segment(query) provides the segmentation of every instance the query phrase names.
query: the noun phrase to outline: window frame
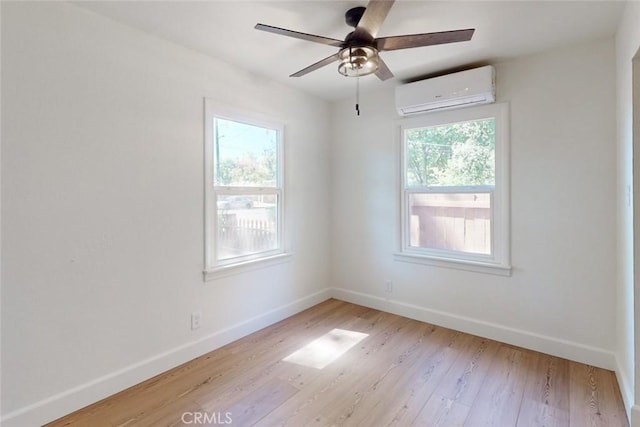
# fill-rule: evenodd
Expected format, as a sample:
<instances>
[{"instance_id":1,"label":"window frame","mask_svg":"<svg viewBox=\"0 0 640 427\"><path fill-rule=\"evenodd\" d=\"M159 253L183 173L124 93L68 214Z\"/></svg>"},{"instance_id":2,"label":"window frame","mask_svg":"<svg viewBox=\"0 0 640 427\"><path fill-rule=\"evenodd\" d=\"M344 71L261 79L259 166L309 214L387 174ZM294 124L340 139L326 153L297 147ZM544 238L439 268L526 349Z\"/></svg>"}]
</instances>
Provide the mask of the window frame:
<instances>
[{"instance_id":1,"label":"window frame","mask_svg":"<svg viewBox=\"0 0 640 427\"><path fill-rule=\"evenodd\" d=\"M426 114L398 120L397 124L398 130L400 166L400 251L395 254L395 260L502 275L511 275L510 252L510 193L509 146L509 109L507 103L495 103L476 107L470 107ZM495 123L495 186L425 186L411 185L407 183L405 131L410 129L439 126L494 117ZM491 196L491 255L432 248L419 248L410 246L410 229L409 206L410 194L443 193L469 193L472 192L489 192Z\"/></svg>"},{"instance_id":2,"label":"window frame","mask_svg":"<svg viewBox=\"0 0 640 427\"><path fill-rule=\"evenodd\" d=\"M291 255L286 249L284 224L285 212L285 127L282 122L262 114L228 106L222 107L215 105L212 100L204 98L204 194L205 198L204 221L204 281L265 267L283 262ZM272 187L246 186L231 186L215 185L214 177L215 153L215 133L213 123L215 118L231 121L264 128L276 131L276 185ZM220 260L218 256L217 240L218 226L218 216L217 201L219 196L233 196L235 195L275 195L277 199L276 206L276 248L269 250L239 256L227 259Z\"/></svg>"}]
</instances>

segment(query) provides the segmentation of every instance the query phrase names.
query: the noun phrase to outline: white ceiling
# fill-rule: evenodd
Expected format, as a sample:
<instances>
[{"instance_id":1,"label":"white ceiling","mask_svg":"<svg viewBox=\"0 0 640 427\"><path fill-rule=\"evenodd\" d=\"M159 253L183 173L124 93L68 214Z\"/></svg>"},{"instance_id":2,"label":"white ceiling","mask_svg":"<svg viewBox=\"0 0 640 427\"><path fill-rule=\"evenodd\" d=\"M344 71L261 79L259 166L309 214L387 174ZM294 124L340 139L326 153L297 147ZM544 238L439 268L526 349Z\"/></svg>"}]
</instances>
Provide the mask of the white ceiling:
<instances>
[{"instance_id":1,"label":"white ceiling","mask_svg":"<svg viewBox=\"0 0 640 427\"><path fill-rule=\"evenodd\" d=\"M234 1L81 1L74 4L146 32L223 60L247 70L273 79L328 100L335 100L354 95L354 80L337 74L337 62L299 78L290 78L289 75L336 52L336 48L255 30L254 24L261 23L343 40L350 29L344 22L344 12L354 6L366 6L366 1ZM397 85L417 78L471 65L482 65L558 47L613 36L624 7L623 1L418 1L399 0L393 5L377 37L472 28L476 29L472 41L380 53L395 77L383 83L374 76L361 77L361 91Z\"/></svg>"}]
</instances>

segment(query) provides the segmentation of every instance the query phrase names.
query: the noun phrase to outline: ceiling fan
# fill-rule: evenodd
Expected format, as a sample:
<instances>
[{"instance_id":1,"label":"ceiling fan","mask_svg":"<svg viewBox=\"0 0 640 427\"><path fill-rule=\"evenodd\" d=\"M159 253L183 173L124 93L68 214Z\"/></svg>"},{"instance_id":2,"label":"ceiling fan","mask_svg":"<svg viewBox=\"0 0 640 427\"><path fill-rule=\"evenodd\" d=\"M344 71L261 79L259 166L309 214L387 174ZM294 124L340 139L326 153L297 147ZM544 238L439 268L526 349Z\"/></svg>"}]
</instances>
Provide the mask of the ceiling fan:
<instances>
[{"instance_id":1,"label":"ceiling fan","mask_svg":"<svg viewBox=\"0 0 640 427\"><path fill-rule=\"evenodd\" d=\"M380 56L379 52L466 41L471 39L475 29L468 29L397 36L375 38L378 32L395 0L370 0L366 7L357 7L349 9L345 14L345 22L355 29L346 36L344 41L340 40L286 29L258 23L255 29L331 46L341 49L336 53L309 66L291 75L290 77L300 77L336 61L339 61L338 70L341 75L352 77L359 77L374 73L381 80L386 80L394 76Z\"/></svg>"}]
</instances>

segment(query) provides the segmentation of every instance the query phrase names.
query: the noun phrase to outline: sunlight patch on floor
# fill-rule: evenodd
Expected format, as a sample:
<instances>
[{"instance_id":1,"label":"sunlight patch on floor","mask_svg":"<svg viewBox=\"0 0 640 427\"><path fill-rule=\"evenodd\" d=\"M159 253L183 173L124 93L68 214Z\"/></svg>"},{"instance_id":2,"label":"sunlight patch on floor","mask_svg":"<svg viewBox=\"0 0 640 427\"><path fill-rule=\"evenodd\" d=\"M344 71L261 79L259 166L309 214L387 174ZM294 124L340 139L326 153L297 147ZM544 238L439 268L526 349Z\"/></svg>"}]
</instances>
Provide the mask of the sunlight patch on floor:
<instances>
[{"instance_id":1,"label":"sunlight patch on floor","mask_svg":"<svg viewBox=\"0 0 640 427\"><path fill-rule=\"evenodd\" d=\"M318 369L322 369L337 359L362 340L368 336L368 334L341 329L333 329L333 330L306 345L282 360L284 361Z\"/></svg>"}]
</instances>

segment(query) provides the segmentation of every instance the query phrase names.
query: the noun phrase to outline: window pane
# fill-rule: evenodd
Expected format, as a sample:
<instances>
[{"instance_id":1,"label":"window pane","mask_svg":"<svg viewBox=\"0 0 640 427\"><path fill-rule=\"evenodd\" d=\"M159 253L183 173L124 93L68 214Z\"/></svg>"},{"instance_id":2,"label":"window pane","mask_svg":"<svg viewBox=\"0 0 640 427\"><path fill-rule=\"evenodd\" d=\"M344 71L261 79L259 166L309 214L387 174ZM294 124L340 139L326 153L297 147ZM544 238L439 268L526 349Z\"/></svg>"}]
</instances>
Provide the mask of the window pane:
<instances>
[{"instance_id":1,"label":"window pane","mask_svg":"<svg viewBox=\"0 0 640 427\"><path fill-rule=\"evenodd\" d=\"M278 217L277 206L277 194L264 195L220 196L217 199L217 236L216 240L218 259L224 260L258 253L278 249L277 230Z\"/></svg>"},{"instance_id":2,"label":"window pane","mask_svg":"<svg viewBox=\"0 0 640 427\"><path fill-rule=\"evenodd\" d=\"M416 248L441 249L469 253L491 255L491 193L409 193L409 246Z\"/></svg>"},{"instance_id":3,"label":"window pane","mask_svg":"<svg viewBox=\"0 0 640 427\"><path fill-rule=\"evenodd\" d=\"M409 129L405 131L405 148L406 182L408 186L454 186L495 185L495 118L484 119L422 128Z\"/></svg>"},{"instance_id":4,"label":"window pane","mask_svg":"<svg viewBox=\"0 0 640 427\"><path fill-rule=\"evenodd\" d=\"M214 117L213 125L214 129L214 184L220 186L277 187L277 143L278 133L277 129L271 129Z\"/></svg>"}]
</instances>

